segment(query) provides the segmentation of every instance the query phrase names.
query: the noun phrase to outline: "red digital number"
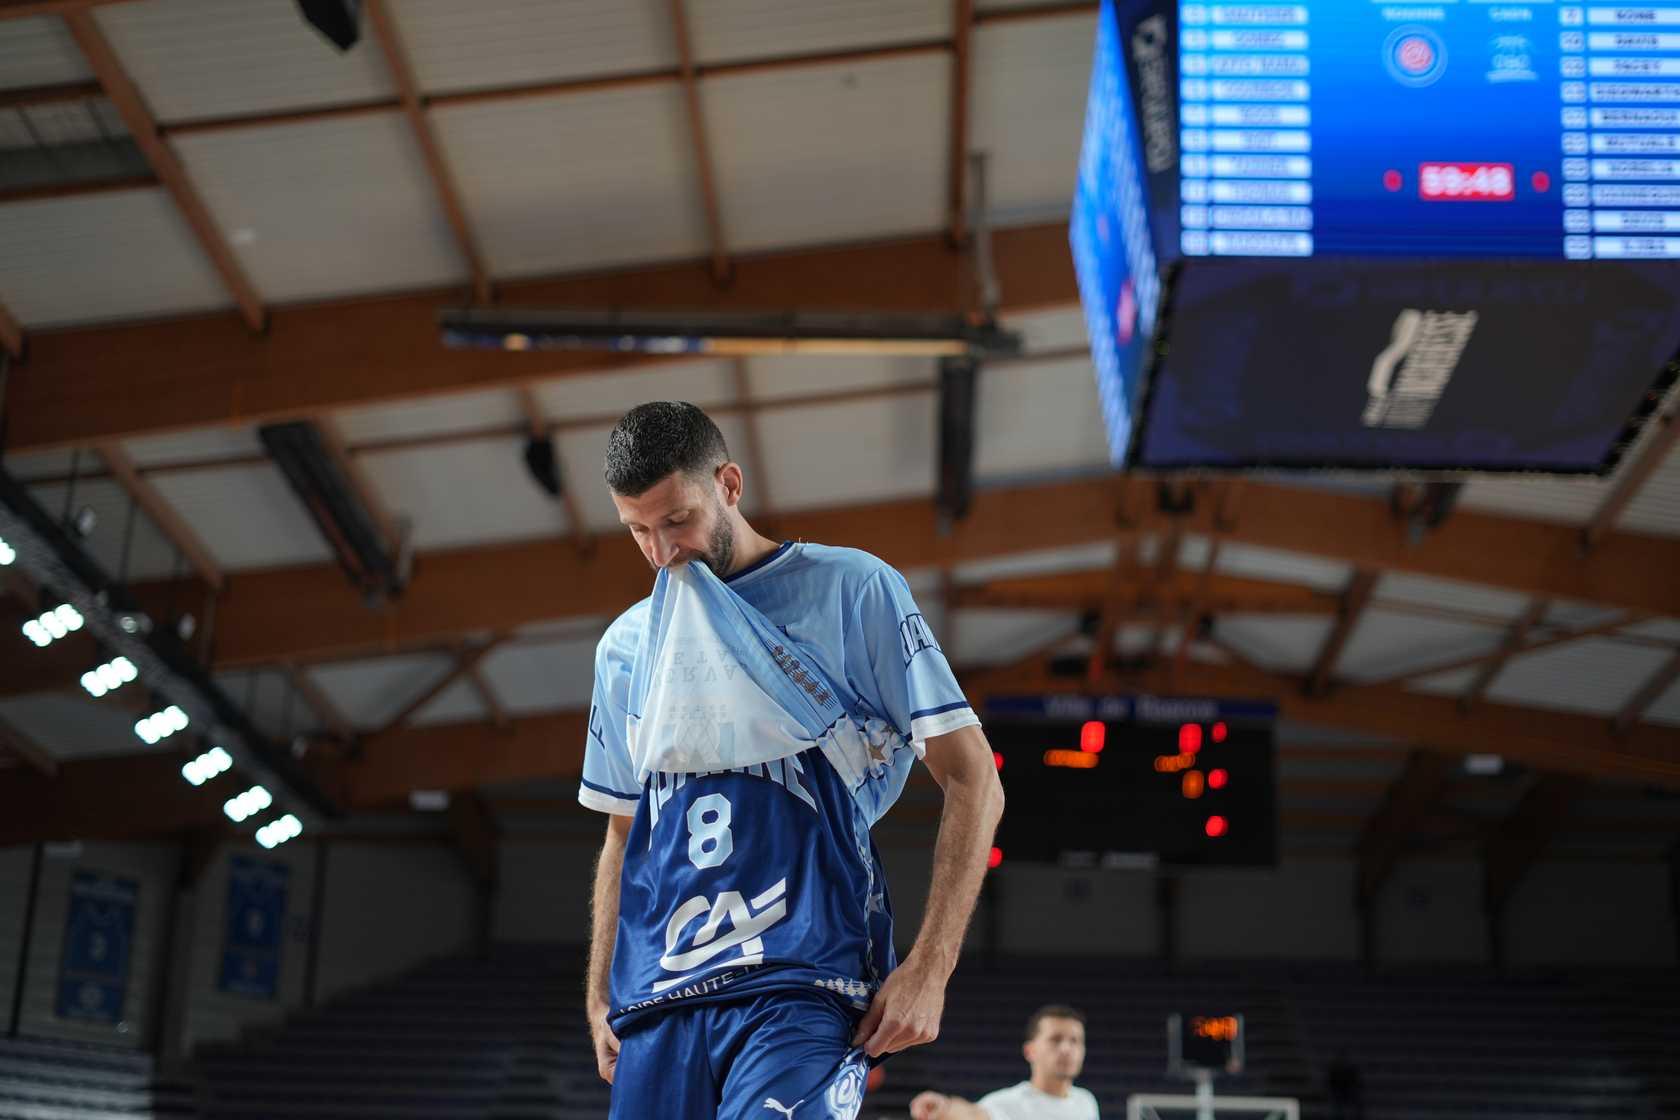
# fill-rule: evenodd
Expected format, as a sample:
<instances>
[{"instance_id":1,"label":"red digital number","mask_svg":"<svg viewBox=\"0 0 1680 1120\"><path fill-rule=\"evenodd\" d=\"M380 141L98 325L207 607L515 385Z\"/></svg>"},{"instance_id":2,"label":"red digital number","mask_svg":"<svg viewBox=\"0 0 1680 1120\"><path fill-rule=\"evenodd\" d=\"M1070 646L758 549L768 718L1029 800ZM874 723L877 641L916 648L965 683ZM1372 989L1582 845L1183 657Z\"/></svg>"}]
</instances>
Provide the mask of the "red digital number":
<instances>
[{"instance_id":1,"label":"red digital number","mask_svg":"<svg viewBox=\"0 0 1680 1120\"><path fill-rule=\"evenodd\" d=\"M1513 165L1501 163L1425 163L1419 165L1419 194L1424 201L1509 201L1515 199L1515 175Z\"/></svg>"}]
</instances>

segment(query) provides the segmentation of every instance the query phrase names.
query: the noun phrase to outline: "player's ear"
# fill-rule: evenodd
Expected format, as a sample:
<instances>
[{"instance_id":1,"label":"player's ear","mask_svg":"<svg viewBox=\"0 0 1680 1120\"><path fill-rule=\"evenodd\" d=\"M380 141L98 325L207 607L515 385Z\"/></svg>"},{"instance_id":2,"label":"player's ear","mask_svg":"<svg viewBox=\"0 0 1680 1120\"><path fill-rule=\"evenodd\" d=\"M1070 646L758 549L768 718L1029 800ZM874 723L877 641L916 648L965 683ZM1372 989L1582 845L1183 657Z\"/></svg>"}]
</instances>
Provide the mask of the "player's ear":
<instances>
[{"instance_id":1,"label":"player's ear","mask_svg":"<svg viewBox=\"0 0 1680 1120\"><path fill-rule=\"evenodd\" d=\"M737 463L730 460L717 469L716 478L722 490L722 499L726 506L733 507L739 505L744 489L744 479L742 470Z\"/></svg>"}]
</instances>

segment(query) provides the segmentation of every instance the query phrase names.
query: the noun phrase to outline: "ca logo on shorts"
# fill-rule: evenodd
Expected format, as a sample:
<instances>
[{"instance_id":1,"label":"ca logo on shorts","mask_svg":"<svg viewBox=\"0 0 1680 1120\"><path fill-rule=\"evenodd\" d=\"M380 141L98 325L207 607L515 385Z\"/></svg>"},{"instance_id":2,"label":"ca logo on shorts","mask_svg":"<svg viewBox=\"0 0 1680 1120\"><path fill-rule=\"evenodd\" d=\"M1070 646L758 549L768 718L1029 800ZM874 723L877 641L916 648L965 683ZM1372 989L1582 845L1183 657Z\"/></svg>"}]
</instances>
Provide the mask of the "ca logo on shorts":
<instances>
[{"instance_id":1,"label":"ca logo on shorts","mask_svg":"<svg viewBox=\"0 0 1680 1120\"><path fill-rule=\"evenodd\" d=\"M867 1059L860 1050L845 1063L836 1078L830 1085L825 1095L825 1103L829 1111L830 1120L855 1120L860 1110L865 1090Z\"/></svg>"}]
</instances>

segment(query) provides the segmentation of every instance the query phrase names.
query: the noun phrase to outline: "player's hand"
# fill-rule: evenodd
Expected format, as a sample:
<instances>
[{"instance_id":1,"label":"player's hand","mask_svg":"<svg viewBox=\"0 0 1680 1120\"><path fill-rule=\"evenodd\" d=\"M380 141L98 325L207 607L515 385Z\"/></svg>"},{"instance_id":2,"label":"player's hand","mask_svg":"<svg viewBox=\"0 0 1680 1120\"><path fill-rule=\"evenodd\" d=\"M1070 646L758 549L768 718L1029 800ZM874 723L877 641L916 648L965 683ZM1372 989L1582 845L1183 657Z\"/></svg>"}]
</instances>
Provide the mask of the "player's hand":
<instances>
[{"instance_id":1,"label":"player's hand","mask_svg":"<svg viewBox=\"0 0 1680 1120\"><path fill-rule=\"evenodd\" d=\"M949 1098L943 1094L931 1091L924 1091L912 1099L910 1106L911 1120L939 1120L947 1114Z\"/></svg>"},{"instance_id":2,"label":"player's hand","mask_svg":"<svg viewBox=\"0 0 1680 1120\"><path fill-rule=\"evenodd\" d=\"M597 1018L592 1018L590 1024L599 1075L610 1085L614 1080L620 1047L619 1040L608 1025L604 1016Z\"/></svg>"},{"instance_id":3,"label":"player's hand","mask_svg":"<svg viewBox=\"0 0 1680 1120\"><path fill-rule=\"evenodd\" d=\"M938 1035L948 973L923 969L913 955L891 973L878 991L854 1034L851 1046L861 1046L872 1058L936 1040Z\"/></svg>"}]
</instances>

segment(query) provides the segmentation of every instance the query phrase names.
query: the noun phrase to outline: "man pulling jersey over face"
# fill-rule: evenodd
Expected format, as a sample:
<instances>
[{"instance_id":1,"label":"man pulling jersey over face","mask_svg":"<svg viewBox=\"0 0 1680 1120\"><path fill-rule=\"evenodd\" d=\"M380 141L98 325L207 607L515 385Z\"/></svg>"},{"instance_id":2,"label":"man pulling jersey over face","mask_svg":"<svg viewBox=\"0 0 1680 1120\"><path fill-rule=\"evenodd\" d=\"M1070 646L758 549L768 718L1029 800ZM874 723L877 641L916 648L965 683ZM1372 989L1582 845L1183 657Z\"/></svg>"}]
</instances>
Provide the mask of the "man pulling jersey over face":
<instances>
[{"instance_id":1,"label":"man pulling jersey over face","mask_svg":"<svg viewBox=\"0 0 1680 1120\"><path fill-rule=\"evenodd\" d=\"M597 873L589 989L590 1023L603 1076L614 1083L613 1117L854 1117L870 1059L933 1038L1002 801L988 746L903 578L884 562L858 550L769 540L754 533L739 512L744 481L711 421L691 405L659 403L633 409L612 433L606 474L615 504L651 566L665 571L654 595L618 617L599 644L580 802L612 816ZM946 790L945 817L924 928L902 966L894 958L890 896L868 830L895 801L918 756Z\"/></svg>"}]
</instances>

